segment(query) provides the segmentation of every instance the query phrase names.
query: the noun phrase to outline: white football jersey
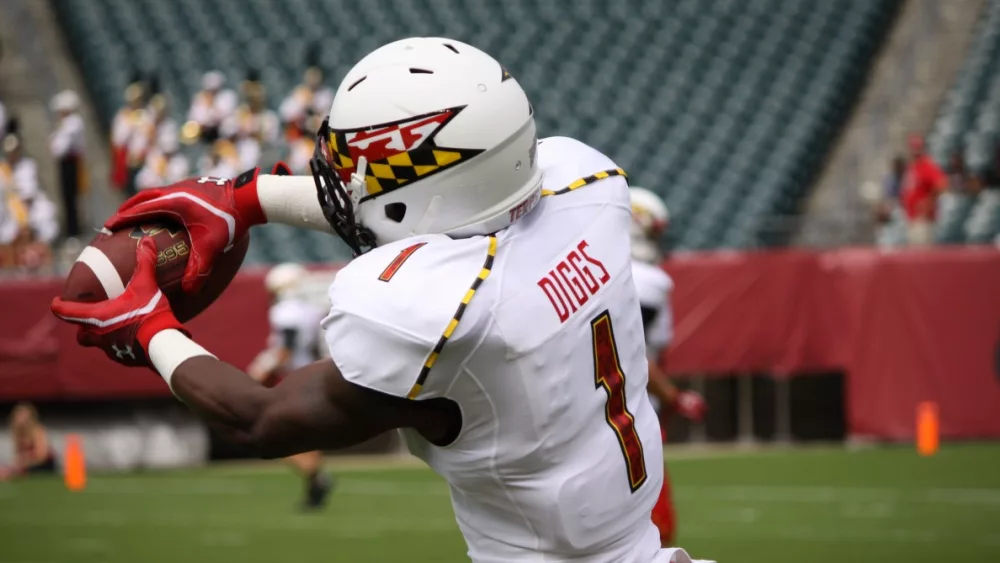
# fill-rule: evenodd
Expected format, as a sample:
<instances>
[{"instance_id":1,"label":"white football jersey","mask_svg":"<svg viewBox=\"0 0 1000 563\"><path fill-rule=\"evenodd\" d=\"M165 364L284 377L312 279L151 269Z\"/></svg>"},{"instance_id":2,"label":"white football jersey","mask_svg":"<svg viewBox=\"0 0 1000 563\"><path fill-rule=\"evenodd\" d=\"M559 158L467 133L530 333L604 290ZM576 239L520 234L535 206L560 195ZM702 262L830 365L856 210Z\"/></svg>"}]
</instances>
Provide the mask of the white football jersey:
<instances>
[{"instance_id":1,"label":"white football jersey","mask_svg":"<svg viewBox=\"0 0 1000 563\"><path fill-rule=\"evenodd\" d=\"M320 356L320 333L317 329L324 315L322 310L306 300L292 298L278 301L269 310L269 322L271 330L269 341L269 348L285 347L291 339L291 357L288 364L281 367L285 370L293 370L316 361Z\"/></svg>"},{"instance_id":2,"label":"white football jersey","mask_svg":"<svg viewBox=\"0 0 1000 563\"><path fill-rule=\"evenodd\" d=\"M663 269L656 265L633 260L632 273L638 294L639 302L643 312L645 338L648 354L652 357L658 356L659 352L671 343L673 335L673 316L670 301L670 294L673 288L673 281Z\"/></svg>"},{"instance_id":3,"label":"white football jersey","mask_svg":"<svg viewBox=\"0 0 1000 563\"><path fill-rule=\"evenodd\" d=\"M416 400L445 396L459 405L464 420L456 441L444 447L432 445L412 431L404 431L409 448L449 482L454 510L473 561L478 563L523 562L571 563L650 562L659 557L659 535L649 516L662 484L663 466L659 424L645 392L648 374L639 302L632 274L629 239L630 197L623 173L608 157L575 140L556 137L539 142L537 156L543 172L543 197L532 211L496 235L457 239L441 235L420 235L380 247L354 260L339 272L330 290L332 310L323 322L330 353L346 379L364 387Z\"/></svg>"}]
</instances>

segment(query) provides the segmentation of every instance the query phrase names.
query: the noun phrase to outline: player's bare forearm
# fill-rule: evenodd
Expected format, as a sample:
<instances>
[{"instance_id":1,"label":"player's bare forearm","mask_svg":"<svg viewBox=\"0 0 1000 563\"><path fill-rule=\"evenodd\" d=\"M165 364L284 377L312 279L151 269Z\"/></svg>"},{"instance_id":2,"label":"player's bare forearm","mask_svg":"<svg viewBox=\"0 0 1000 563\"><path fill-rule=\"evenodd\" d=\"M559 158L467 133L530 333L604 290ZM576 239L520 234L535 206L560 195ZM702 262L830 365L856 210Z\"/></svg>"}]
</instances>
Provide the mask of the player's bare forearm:
<instances>
[{"instance_id":1,"label":"player's bare forearm","mask_svg":"<svg viewBox=\"0 0 1000 563\"><path fill-rule=\"evenodd\" d=\"M410 413L400 409L393 399L346 382L331 360L323 360L294 371L275 387L268 389L234 367L209 356L197 356L184 361L173 373L171 384L174 393L194 411L228 439L253 448L261 457L276 458L319 449L338 449L358 444L388 430L408 425Z\"/></svg>"},{"instance_id":2,"label":"player's bare forearm","mask_svg":"<svg viewBox=\"0 0 1000 563\"><path fill-rule=\"evenodd\" d=\"M668 405L673 404L677 397L678 391L676 387L669 380L666 374L655 361L649 359L649 374L647 386L647 391L659 400L661 404Z\"/></svg>"},{"instance_id":3,"label":"player's bare forearm","mask_svg":"<svg viewBox=\"0 0 1000 563\"><path fill-rule=\"evenodd\" d=\"M260 421L269 401L267 389L241 371L210 356L197 356L184 361L176 370L171 381L173 392L198 415L229 440L241 444L253 445L256 424Z\"/></svg>"}]
</instances>

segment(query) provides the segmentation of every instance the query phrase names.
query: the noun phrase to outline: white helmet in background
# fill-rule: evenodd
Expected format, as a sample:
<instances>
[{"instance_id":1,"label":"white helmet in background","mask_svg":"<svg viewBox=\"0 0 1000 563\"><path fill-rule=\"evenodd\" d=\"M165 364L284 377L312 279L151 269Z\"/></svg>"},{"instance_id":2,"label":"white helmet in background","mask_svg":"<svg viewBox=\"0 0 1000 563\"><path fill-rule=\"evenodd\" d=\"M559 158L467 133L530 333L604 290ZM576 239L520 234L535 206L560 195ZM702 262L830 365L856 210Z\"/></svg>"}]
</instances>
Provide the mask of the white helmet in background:
<instances>
[{"instance_id":1,"label":"white helmet in background","mask_svg":"<svg viewBox=\"0 0 1000 563\"><path fill-rule=\"evenodd\" d=\"M665 203L659 196L650 190L634 186L630 191L630 195L632 211L631 236L632 255L634 260L645 262L654 262L660 259L659 239L669 224L669 212Z\"/></svg>"},{"instance_id":2,"label":"white helmet in background","mask_svg":"<svg viewBox=\"0 0 1000 563\"><path fill-rule=\"evenodd\" d=\"M293 263L282 263L271 268L265 276L264 283L266 290L271 294L280 299L286 298L293 294L308 274L307 270L299 264Z\"/></svg>"},{"instance_id":3,"label":"white helmet in background","mask_svg":"<svg viewBox=\"0 0 1000 563\"><path fill-rule=\"evenodd\" d=\"M445 38L408 38L385 45L366 56L348 73L336 93L328 119L320 129L316 154L311 164L327 219L355 253L417 234L442 233L458 237L488 234L504 228L535 206L541 193L541 173L536 162L536 132L531 105L517 81L491 56L465 43Z\"/></svg>"}]
</instances>

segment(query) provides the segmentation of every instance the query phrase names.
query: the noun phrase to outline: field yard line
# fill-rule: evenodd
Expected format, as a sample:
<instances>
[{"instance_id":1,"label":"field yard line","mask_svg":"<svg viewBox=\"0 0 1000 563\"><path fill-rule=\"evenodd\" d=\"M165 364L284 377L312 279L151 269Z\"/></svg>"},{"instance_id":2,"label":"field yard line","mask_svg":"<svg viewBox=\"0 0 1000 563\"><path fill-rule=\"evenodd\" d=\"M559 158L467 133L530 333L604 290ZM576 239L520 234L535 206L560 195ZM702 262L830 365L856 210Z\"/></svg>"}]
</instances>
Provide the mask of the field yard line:
<instances>
[{"instance_id":1,"label":"field yard line","mask_svg":"<svg viewBox=\"0 0 1000 563\"><path fill-rule=\"evenodd\" d=\"M226 532L206 532L201 534L200 538L201 544L210 547L240 547L245 546L248 542L246 534L242 531L228 531Z\"/></svg>"},{"instance_id":2,"label":"field yard line","mask_svg":"<svg viewBox=\"0 0 1000 563\"><path fill-rule=\"evenodd\" d=\"M94 537L74 537L68 538L66 544L70 551L82 553L95 553L108 551L110 547L109 543L105 539Z\"/></svg>"},{"instance_id":3,"label":"field yard line","mask_svg":"<svg viewBox=\"0 0 1000 563\"><path fill-rule=\"evenodd\" d=\"M207 516L190 512L161 512L140 517L133 515L112 520L105 518L73 518L68 515L0 515L0 522L6 526L16 526L53 529L62 528L99 528L103 529L136 527L195 528L204 532L241 533L249 531L305 531L309 532L318 531L340 537L377 537L403 531L409 531L433 533L454 531L457 527L453 518L423 518L416 520L406 519L366 518L344 515L344 519L330 518L319 520L299 515L283 515L273 518L241 518L239 514Z\"/></svg>"},{"instance_id":4,"label":"field yard line","mask_svg":"<svg viewBox=\"0 0 1000 563\"><path fill-rule=\"evenodd\" d=\"M790 503L813 504L875 503L919 503L964 506L976 505L990 507L1000 507L1000 489L942 488L919 490L885 487L793 486L722 485L718 486L686 486L682 483L675 485L674 493L679 499L699 501L713 501L770 504ZM244 496L277 490L275 485L228 479L224 478L180 477L141 478L127 477L93 480L83 494L98 495ZM410 483L383 480L376 477L352 478L338 481L335 494L354 496L440 497L448 495L448 486L443 482L433 481ZM19 494L15 488L6 492L5 497L12 498Z\"/></svg>"},{"instance_id":5,"label":"field yard line","mask_svg":"<svg viewBox=\"0 0 1000 563\"><path fill-rule=\"evenodd\" d=\"M109 496L130 495L208 496L243 496L256 494L266 491L275 491L275 487L252 482L238 483L221 478L217 479L198 478L189 480L184 478L160 478L147 480L124 478L120 480L93 480L82 494L87 495L105 495ZM367 496L422 497L446 497L450 491L444 482L422 482L406 484L389 481L355 479L347 482L339 481L334 491L335 495ZM12 491L6 497L13 498L18 496L18 491Z\"/></svg>"},{"instance_id":6,"label":"field yard line","mask_svg":"<svg viewBox=\"0 0 1000 563\"><path fill-rule=\"evenodd\" d=\"M720 501L770 503L831 503L858 502L911 502L935 504L1000 506L1000 489L935 488L916 491L902 488L872 487L800 486L688 486L681 484L674 487L674 494L679 498Z\"/></svg>"},{"instance_id":7,"label":"field yard line","mask_svg":"<svg viewBox=\"0 0 1000 563\"><path fill-rule=\"evenodd\" d=\"M721 443L664 445L664 459L670 463L681 463L710 459L764 457L774 458L796 456L823 455L897 449L905 447L900 445L858 444L835 442L822 442L809 444L741 444ZM406 453L387 453L383 454L354 454L325 456L324 463L326 467L336 473L374 472L419 469L430 471L421 460ZM259 460L227 460L214 462L204 467L148 470L145 474L152 476L168 474L177 475L190 474L194 476L210 473L214 475L235 474L272 474L290 471L283 461ZM115 473L103 473L103 475L115 475Z\"/></svg>"},{"instance_id":8,"label":"field yard line","mask_svg":"<svg viewBox=\"0 0 1000 563\"><path fill-rule=\"evenodd\" d=\"M125 477L108 481L94 480L88 485L86 492L92 494L126 495L131 494L147 494L154 492L175 495L246 495L252 493L253 489L249 483L240 483L220 478L216 479L208 478L168 478L146 479L131 477Z\"/></svg>"},{"instance_id":9,"label":"field yard line","mask_svg":"<svg viewBox=\"0 0 1000 563\"><path fill-rule=\"evenodd\" d=\"M694 444L668 445L664 447L664 459L670 461L679 461L724 458L740 458L745 457L802 455L854 451L854 449L836 441L811 445L759 444L743 445L721 444ZM417 468L430 470L421 460L406 453L390 453L385 454L343 455L329 455L324 458L324 465L333 471L346 473L357 472L390 471ZM200 472L208 469L220 472L245 473L272 473L288 471L287 465L280 461L258 460L234 460L214 462L206 468L198 468L167 470L171 472ZM159 469L150 472L159 474Z\"/></svg>"},{"instance_id":10,"label":"field yard line","mask_svg":"<svg viewBox=\"0 0 1000 563\"><path fill-rule=\"evenodd\" d=\"M924 529L900 529L840 530L829 528L818 529L817 528L754 528L751 534L735 536L731 534L726 536L726 541L754 541L771 542L777 540L824 542L923 543L934 543L944 540L958 540L958 538L944 538L937 532ZM680 530L681 539L689 539L720 540L719 532L710 528L701 526L683 526Z\"/></svg>"}]
</instances>

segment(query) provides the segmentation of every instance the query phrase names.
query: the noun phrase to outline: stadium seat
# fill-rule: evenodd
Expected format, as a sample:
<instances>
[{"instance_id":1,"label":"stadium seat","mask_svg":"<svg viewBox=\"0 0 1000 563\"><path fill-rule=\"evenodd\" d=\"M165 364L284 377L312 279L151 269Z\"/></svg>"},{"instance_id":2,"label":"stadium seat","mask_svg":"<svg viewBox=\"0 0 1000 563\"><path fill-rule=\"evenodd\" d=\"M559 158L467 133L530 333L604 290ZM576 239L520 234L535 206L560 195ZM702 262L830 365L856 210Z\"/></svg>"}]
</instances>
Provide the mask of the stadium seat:
<instances>
[{"instance_id":1,"label":"stadium seat","mask_svg":"<svg viewBox=\"0 0 1000 563\"><path fill-rule=\"evenodd\" d=\"M931 154L939 162L944 162L953 151L962 151L970 170L981 172L991 164L1000 131L1000 1L992 0L986 3L964 63L939 112L928 138ZM950 207L952 203L943 201L937 234L940 241L990 243L1000 230L1000 205L995 190L987 190L974 200L969 200L957 208Z\"/></svg>"},{"instance_id":2,"label":"stadium seat","mask_svg":"<svg viewBox=\"0 0 1000 563\"><path fill-rule=\"evenodd\" d=\"M965 227L965 235L970 243L990 243L1000 232L1000 190L993 189L983 191L969 214Z\"/></svg>"},{"instance_id":3,"label":"stadium seat","mask_svg":"<svg viewBox=\"0 0 1000 563\"><path fill-rule=\"evenodd\" d=\"M937 216L935 238L939 243L958 243L965 239L964 226L975 201L971 196L946 192L939 197L937 203Z\"/></svg>"}]
</instances>

